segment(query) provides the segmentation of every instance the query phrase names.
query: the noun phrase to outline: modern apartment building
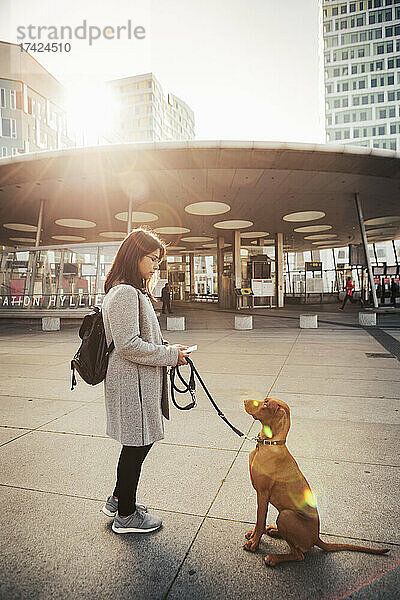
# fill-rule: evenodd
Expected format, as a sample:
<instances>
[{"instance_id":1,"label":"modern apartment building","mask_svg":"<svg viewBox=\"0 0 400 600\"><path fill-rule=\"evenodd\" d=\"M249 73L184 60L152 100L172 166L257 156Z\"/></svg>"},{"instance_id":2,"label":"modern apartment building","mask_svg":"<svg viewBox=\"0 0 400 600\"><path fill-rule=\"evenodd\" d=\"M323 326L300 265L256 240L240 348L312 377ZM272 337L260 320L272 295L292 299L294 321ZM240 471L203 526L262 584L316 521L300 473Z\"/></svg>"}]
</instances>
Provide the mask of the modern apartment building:
<instances>
[{"instance_id":1,"label":"modern apartment building","mask_svg":"<svg viewBox=\"0 0 400 600\"><path fill-rule=\"evenodd\" d=\"M64 88L46 69L18 45L0 41L0 158L15 155L22 153L66 148L73 145L67 134L67 127L66 114L64 108Z\"/></svg>"},{"instance_id":2,"label":"modern apartment building","mask_svg":"<svg viewBox=\"0 0 400 600\"><path fill-rule=\"evenodd\" d=\"M113 95L115 104L117 117L116 121L113 125L113 130L110 141L117 142L174 140L189 140L194 138L194 114L187 104L171 93L165 96L161 86L152 73L148 73L108 82L108 86Z\"/></svg>"},{"instance_id":3,"label":"modern apartment building","mask_svg":"<svg viewBox=\"0 0 400 600\"><path fill-rule=\"evenodd\" d=\"M400 0L360 0L354 1L322 0L324 53L326 138L327 143L347 144L377 148L400 150Z\"/></svg>"}]
</instances>

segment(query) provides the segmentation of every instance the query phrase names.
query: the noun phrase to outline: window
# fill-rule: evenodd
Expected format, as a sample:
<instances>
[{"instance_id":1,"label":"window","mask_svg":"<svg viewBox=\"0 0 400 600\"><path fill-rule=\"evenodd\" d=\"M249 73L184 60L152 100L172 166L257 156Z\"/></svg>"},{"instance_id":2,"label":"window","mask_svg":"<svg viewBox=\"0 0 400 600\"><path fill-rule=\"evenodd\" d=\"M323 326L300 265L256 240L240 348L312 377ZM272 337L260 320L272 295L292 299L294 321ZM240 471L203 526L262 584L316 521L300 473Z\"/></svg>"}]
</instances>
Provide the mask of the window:
<instances>
[{"instance_id":1,"label":"window","mask_svg":"<svg viewBox=\"0 0 400 600\"><path fill-rule=\"evenodd\" d=\"M344 139L349 139L350 137L350 132L349 130L345 130L344 133Z\"/></svg>"},{"instance_id":2,"label":"window","mask_svg":"<svg viewBox=\"0 0 400 600\"><path fill-rule=\"evenodd\" d=\"M390 69L394 68L394 59L388 59L388 69Z\"/></svg>"},{"instance_id":3,"label":"window","mask_svg":"<svg viewBox=\"0 0 400 600\"><path fill-rule=\"evenodd\" d=\"M379 112L379 117L380 119L385 118L386 118L386 109L379 109L378 114Z\"/></svg>"},{"instance_id":4,"label":"window","mask_svg":"<svg viewBox=\"0 0 400 600\"><path fill-rule=\"evenodd\" d=\"M377 102L379 102L377 103L384 102L384 93L380 93L379 95L378 93Z\"/></svg>"},{"instance_id":5,"label":"window","mask_svg":"<svg viewBox=\"0 0 400 600\"><path fill-rule=\"evenodd\" d=\"M6 91L4 88L0 88L0 106L4 108L6 105Z\"/></svg>"},{"instance_id":6,"label":"window","mask_svg":"<svg viewBox=\"0 0 400 600\"><path fill-rule=\"evenodd\" d=\"M344 83L342 85L342 91L348 91L348 82Z\"/></svg>"},{"instance_id":7,"label":"window","mask_svg":"<svg viewBox=\"0 0 400 600\"><path fill-rule=\"evenodd\" d=\"M388 92L388 101L394 101L395 99L395 92Z\"/></svg>"},{"instance_id":8,"label":"window","mask_svg":"<svg viewBox=\"0 0 400 600\"><path fill-rule=\"evenodd\" d=\"M343 20L345 21L341 21L340 24L340 28L341 30L346 29L347 29L347 21Z\"/></svg>"},{"instance_id":9,"label":"window","mask_svg":"<svg viewBox=\"0 0 400 600\"><path fill-rule=\"evenodd\" d=\"M346 66L342 67L342 75L346 76L347 74L348 76L348 68L349 67Z\"/></svg>"},{"instance_id":10,"label":"window","mask_svg":"<svg viewBox=\"0 0 400 600\"><path fill-rule=\"evenodd\" d=\"M374 63L372 63L374 62L370 63L370 72L373 72L374 70Z\"/></svg>"},{"instance_id":11,"label":"window","mask_svg":"<svg viewBox=\"0 0 400 600\"><path fill-rule=\"evenodd\" d=\"M332 10L332 16L337 16L338 14L338 9L337 7L333 7Z\"/></svg>"},{"instance_id":12,"label":"window","mask_svg":"<svg viewBox=\"0 0 400 600\"><path fill-rule=\"evenodd\" d=\"M386 131L385 132L386 128L385 126L380 126L378 129L378 134L381 135L385 135Z\"/></svg>"},{"instance_id":13,"label":"window","mask_svg":"<svg viewBox=\"0 0 400 600\"><path fill-rule=\"evenodd\" d=\"M366 85L366 84L365 80L361 80L360 82L359 80L359 86L358 84L359 89L365 89Z\"/></svg>"},{"instance_id":14,"label":"window","mask_svg":"<svg viewBox=\"0 0 400 600\"><path fill-rule=\"evenodd\" d=\"M354 74L358 73L357 72L357 65L352 65L351 69L351 73Z\"/></svg>"},{"instance_id":15,"label":"window","mask_svg":"<svg viewBox=\"0 0 400 600\"><path fill-rule=\"evenodd\" d=\"M391 124L390 127L390 132L391 134L395 134L396 132L396 124Z\"/></svg>"},{"instance_id":16,"label":"window","mask_svg":"<svg viewBox=\"0 0 400 600\"><path fill-rule=\"evenodd\" d=\"M2 157L7 157L7 149L6 147L2 147Z\"/></svg>"},{"instance_id":17,"label":"window","mask_svg":"<svg viewBox=\"0 0 400 600\"><path fill-rule=\"evenodd\" d=\"M347 60L348 58L348 51L343 51L342 54L342 60Z\"/></svg>"},{"instance_id":18,"label":"window","mask_svg":"<svg viewBox=\"0 0 400 600\"><path fill-rule=\"evenodd\" d=\"M368 104L368 95L364 95L363 97L362 95L362 103L363 105Z\"/></svg>"},{"instance_id":19,"label":"window","mask_svg":"<svg viewBox=\"0 0 400 600\"><path fill-rule=\"evenodd\" d=\"M343 122L345 123L349 123L350 121L350 116L347 112L345 115L344 113L344 117Z\"/></svg>"},{"instance_id":20,"label":"window","mask_svg":"<svg viewBox=\"0 0 400 600\"><path fill-rule=\"evenodd\" d=\"M16 156L17 155L17 151L18 149L14 147L12 149L12 156Z\"/></svg>"},{"instance_id":21,"label":"window","mask_svg":"<svg viewBox=\"0 0 400 600\"><path fill-rule=\"evenodd\" d=\"M339 108L340 106L340 101L339 99L335 99L334 102L334 108Z\"/></svg>"},{"instance_id":22,"label":"window","mask_svg":"<svg viewBox=\"0 0 400 600\"><path fill-rule=\"evenodd\" d=\"M378 45L377 50L377 54L383 54L384 52L384 45Z\"/></svg>"},{"instance_id":23,"label":"window","mask_svg":"<svg viewBox=\"0 0 400 600\"><path fill-rule=\"evenodd\" d=\"M347 12L347 7L346 5L342 5L341 8L341 14L346 14Z\"/></svg>"},{"instance_id":24,"label":"window","mask_svg":"<svg viewBox=\"0 0 400 600\"><path fill-rule=\"evenodd\" d=\"M351 3L350 6L350 12L355 12L356 10L356 5L355 3Z\"/></svg>"},{"instance_id":25,"label":"window","mask_svg":"<svg viewBox=\"0 0 400 600\"><path fill-rule=\"evenodd\" d=\"M356 138L360 137L359 134L359 129L354 129L353 133L353 137Z\"/></svg>"},{"instance_id":26,"label":"window","mask_svg":"<svg viewBox=\"0 0 400 600\"><path fill-rule=\"evenodd\" d=\"M389 75L387 81L388 85L393 85L394 83L394 75Z\"/></svg>"},{"instance_id":27,"label":"window","mask_svg":"<svg viewBox=\"0 0 400 600\"><path fill-rule=\"evenodd\" d=\"M356 96L354 97L353 98L353 105L359 105L359 100L361 99L357 96Z\"/></svg>"},{"instance_id":28,"label":"window","mask_svg":"<svg viewBox=\"0 0 400 600\"><path fill-rule=\"evenodd\" d=\"M389 42L387 45L387 47L386 51L389 53L393 52L393 42Z\"/></svg>"},{"instance_id":29,"label":"window","mask_svg":"<svg viewBox=\"0 0 400 600\"><path fill-rule=\"evenodd\" d=\"M367 119L367 113L365 112L361 112L360 115L360 120L362 121L366 121Z\"/></svg>"},{"instance_id":30,"label":"window","mask_svg":"<svg viewBox=\"0 0 400 600\"><path fill-rule=\"evenodd\" d=\"M371 87L377 87L377 80L376 78L372 78L371 81Z\"/></svg>"},{"instance_id":31,"label":"window","mask_svg":"<svg viewBox=\"0 0 400 600\"><path fill-rule=\"evenodd\" d=\"M342 138L340 129L339 131L335 131L335 140L341 140Z\"/></svg>"},{"instance_id":32,"label":"window","mask_svg":"<svg viewBox=\"0 0 400 600\"><path fill-rule=\"evenodd\" d=\"M395 117L395 107L390 107L388 110L388 114L389 118L391 118Z\"/></svg>"},{"instance_id":33,"label":"window","mask_svg":"<svg viewBox=\"0 0 400 600\"><path fill-rule=\"evenodd\" d=\"M356 21L357 23L357 27L363 26L364 23L363 18L364 17L358 17Z\"/></svg>"},{"instance_id":34,"label":"window","mask_svg":"<svg viewBox=\"0 0 400 600\"><path fill-rule=\"evenodd\" d=\"M348 105L348 98L346 97L342 99L342 105L343 107L347 107Z\"/></svg>"},{"instance_id":35,"label":"window","mask_svg":"<svg viewBox=\"0 0 400 600\"><path fill-rule=\"evenodd\" d=\"M385 37L392 37L393 35L393 27L391 26L385 28Z\"/></svg>"},{"instance_id":36,"label":"window","mask_svg":"<svg viewBox=\"0 0 400 600\"><path fill-rule=\"evenodd\" d=\"M340 70L339 68L335 68L333 71L333 75L334 77L338 77L340 74Z\"/></svg>"},{"instance_id":37,"label":"window","mask_svg":"<svg viewBox=\"0 0 400 600\"><path fill-rule=\"evenodd\" d=\"M365 56L365 51L362 47L361 49L358 49L358 57L360 58Z\"/></svg>"},{"instance_id":38,"label":"window","mask_svg":"<svg viewBox=\"0 0 400 600\"><path fill-rule=\"evenodd\" d=\"M11 107L12 109L16 109L16 90L11 90L10 93L10 101Z\"/></svg>"}]
</instances>

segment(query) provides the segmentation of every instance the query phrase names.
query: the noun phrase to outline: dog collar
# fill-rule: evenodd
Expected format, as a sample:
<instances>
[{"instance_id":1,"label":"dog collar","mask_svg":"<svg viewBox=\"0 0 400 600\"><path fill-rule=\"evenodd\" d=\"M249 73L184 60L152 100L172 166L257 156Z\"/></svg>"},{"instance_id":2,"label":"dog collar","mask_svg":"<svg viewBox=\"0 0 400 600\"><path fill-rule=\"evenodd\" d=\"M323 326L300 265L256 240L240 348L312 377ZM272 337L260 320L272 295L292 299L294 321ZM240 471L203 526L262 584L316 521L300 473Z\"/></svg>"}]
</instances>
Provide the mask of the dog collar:
<instances>
[{"instance_id":1,"label":"dog collar","mask_svg":"<svg viewBox=\"0 0 400 600\"><path fill-rule=\"evenodd\" d=\"M284 445L286 441L287 440L283 440L273 441L267 439L263 439L259 437L256 438L257 443L263 444L266 445Z\"/></svg>"}]
</instances>

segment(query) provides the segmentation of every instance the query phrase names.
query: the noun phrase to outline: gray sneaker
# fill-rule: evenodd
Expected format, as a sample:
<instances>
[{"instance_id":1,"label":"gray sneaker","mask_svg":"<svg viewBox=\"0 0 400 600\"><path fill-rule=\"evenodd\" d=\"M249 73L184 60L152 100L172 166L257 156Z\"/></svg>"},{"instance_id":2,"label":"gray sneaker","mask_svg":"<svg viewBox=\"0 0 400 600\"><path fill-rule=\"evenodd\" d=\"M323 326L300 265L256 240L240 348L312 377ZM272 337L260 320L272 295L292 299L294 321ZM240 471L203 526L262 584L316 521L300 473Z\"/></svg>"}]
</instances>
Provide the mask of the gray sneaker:
<instances>
[{"instance_id":1,"label":"gray sneaker","mask_svg":"<svg viewBox=\"0 0 400 600\"><path fill-rule=\"evenodd\" d=\"M147 533L157 530L162 524L162 520L157 517L135 509L135 512L124 519L120 517L119 513L117 512L112 525L112 530L116 533Z\"/></svg>"},{"instance_id":2,"label":"gray sneaker","mask_svg":"<svg viewBox=\"0 0 400 600\"><path fill-rule=\"evenodd\" d=\"M115 499L112 495L108 497L106 502L102 508L101 507L101 512L110 517L115 517L116 514L118 509L118 499ZM147 512L147 506L142 504L137 503L136 505L136 509L143 512Z\"/></svg>"}]
</instances>

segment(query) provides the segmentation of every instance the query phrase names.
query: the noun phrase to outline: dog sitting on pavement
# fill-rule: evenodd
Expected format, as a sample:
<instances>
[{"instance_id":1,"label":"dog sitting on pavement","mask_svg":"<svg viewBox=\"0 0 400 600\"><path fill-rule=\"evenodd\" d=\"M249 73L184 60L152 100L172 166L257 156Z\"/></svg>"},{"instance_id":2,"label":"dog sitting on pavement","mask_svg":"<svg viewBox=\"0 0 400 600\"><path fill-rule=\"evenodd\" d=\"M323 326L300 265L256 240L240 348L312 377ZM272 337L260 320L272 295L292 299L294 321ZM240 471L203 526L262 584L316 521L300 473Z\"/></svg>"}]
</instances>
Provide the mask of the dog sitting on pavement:
<instances>
[{"instance_id":1,"label":"dog sitting on pavement","mask_svg":"<svg viewBox=\"0 0 400 600\"><path fill-rule=\"evenodd\" d=\"M290 426L290 409L286 403L277 399L267 398L263 401L244 400L245 411L264 426L258 437L257 447L249 454L249 465L251 482L257 493L257 518L255 528L247 532L245 536L248 541L244 545L245 550L255 552L264 533L272 537L283 538L290 546L290 553L282 554L269 554L264 558L267 565L274 566L281 562L302 561L305 555L314 545L327 551L350 550L384 555L389 549L378 549L346 544L324 543L319 536L319 516L314 497L307 481L286 446L286 439ZM266 520L269 502L279 511L275 527L271 526L266 527Z\"/></svg>"}]
</instances>

